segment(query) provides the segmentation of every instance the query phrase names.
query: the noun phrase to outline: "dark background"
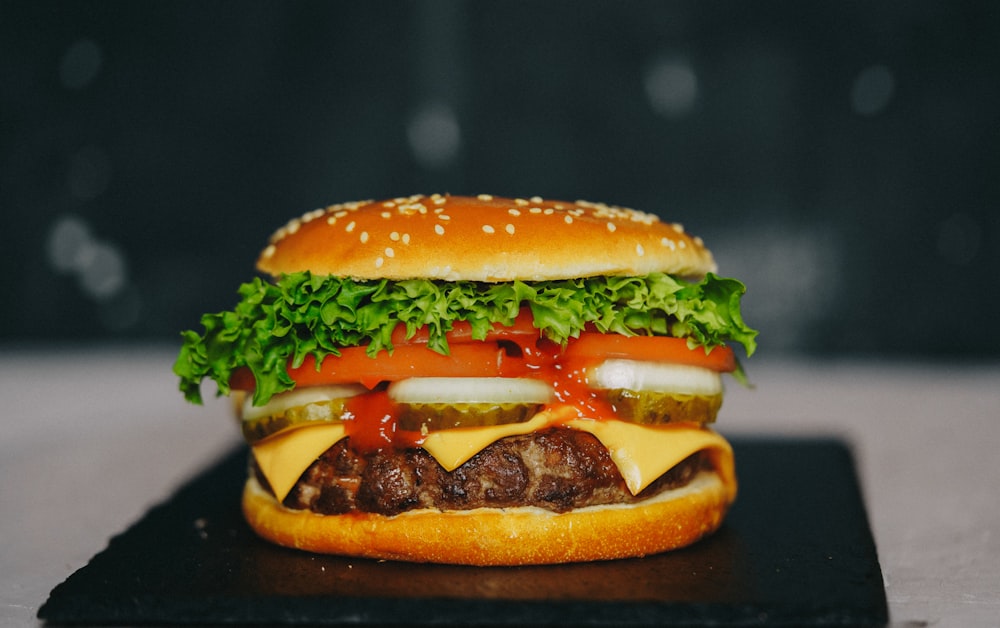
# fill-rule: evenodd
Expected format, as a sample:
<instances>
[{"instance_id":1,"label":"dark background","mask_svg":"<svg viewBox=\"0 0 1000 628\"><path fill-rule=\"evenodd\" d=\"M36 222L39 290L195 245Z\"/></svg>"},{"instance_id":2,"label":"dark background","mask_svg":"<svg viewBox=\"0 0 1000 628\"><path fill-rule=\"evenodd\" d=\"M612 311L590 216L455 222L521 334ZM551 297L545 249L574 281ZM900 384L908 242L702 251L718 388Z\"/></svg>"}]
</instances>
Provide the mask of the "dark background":
<instances>
[{"instance_id":1,"label":"dark background","mask_svg":"<svg viewBox=\"0 0 1000 628\"><path fill-rule=\"evenodd\" d=\"M289 218L334 202L436 192L584 199L636 207L684 224L713 248L723 273L748 284L744 316L762 331L760 352L985 358L1000 351L998 230L1000 192L1000 4L921 0L914 2L431 2L0 2L0 253L3 259L0 343L176 339L180 330L197 326L200 313L231 307L268 235Z\"/></svg>"}]
</instances>

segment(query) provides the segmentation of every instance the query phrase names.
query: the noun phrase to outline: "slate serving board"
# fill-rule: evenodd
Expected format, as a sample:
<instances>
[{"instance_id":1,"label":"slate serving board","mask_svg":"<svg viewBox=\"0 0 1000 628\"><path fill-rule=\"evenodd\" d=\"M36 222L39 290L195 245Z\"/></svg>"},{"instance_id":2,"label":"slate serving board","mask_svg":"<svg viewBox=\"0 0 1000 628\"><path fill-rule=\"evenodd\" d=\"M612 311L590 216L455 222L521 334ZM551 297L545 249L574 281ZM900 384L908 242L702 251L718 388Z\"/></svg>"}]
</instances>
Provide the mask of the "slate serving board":
<instances>
[{"instance_id":1,"label":"slate serving board","mask_svg":"<svg viewBox=\"0 0 1000 628\"><path fill-rule=\"evenodd\" d=\"M38 615L49 624L269 624L330 625L344 624L577 625L886 625L888 616L882 576L848 445L833 439L733 439L741 494L720 532L684 550L640 559L581 564L511 568L485 568L397 563L312 555L268 544L256 538L243 522L238 502L246 465L246 451L240 448L181 488L170 500L156 507L52 591Z\"/></svg>"}]
</instances>

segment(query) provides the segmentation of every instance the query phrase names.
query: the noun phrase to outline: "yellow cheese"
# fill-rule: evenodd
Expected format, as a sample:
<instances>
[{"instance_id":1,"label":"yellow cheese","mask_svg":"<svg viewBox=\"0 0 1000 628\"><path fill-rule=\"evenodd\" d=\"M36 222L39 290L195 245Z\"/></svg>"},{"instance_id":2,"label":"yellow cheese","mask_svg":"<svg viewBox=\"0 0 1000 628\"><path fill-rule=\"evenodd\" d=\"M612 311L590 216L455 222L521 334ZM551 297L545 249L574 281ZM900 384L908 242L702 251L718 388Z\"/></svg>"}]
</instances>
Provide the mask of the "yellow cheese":
<instances>
[{"instance_id":1,"label":"yellow cheese","mask_svg":"<svg viewBox=\"0 0 1000 628\"><path fill-rule=\"evenodd\" d=\"M560 406L555 409L542 411L526 422L483 427L457 428L430 432L421 446L432 455L445 470L450 472L465 462L477 453L500 438L530 433L541 429L550 424L563 423L577 412L568 406Z\"/></svg>"},{"instance_id":2,"label":"yellow cheese","mask_svg":"<svg viewBox=\"0 0 1000 628\"><path fill-rule=\"evenodd\" d=\"M256 443L252 448L253 455L259 468L267 480L279 501L283 500L294 486L304 471L325 451L346 436L346 429L343 423L326 423L289 430Z\"/></svg>"},{"instance_id":3,"label":"yellow cheese","mask_svg":"<svg viewBox=\"0 0 1000 628\"><path fill-rule=\"evenodd\" d=\"M717 449L731 455L731 447L724 438L712 430L683 424L654 426L643 425L617 420L603 421L584 419L567 422L568 427L588 432L595 436L607 449L633 496L640 492L661 475L681 462L691 454L706 449Z\"/></svg>"},{"instance_id":4,"label":"yellow cheese","mask_svg":"<svg viewBox=\"0 0 1000 628\"><path fill-rule=\"evenodd\" d=\"M717 451L724 467L721 471L727 475L731 474L732 449L724 438L712 430L684 424L655 426L643 425L616 420L571 419L577 412L568 405L539 413L528 422L486 427L443 430L430 433L422 445L446 470L452 471L480 451L500 438L533 432L549 425L559 424L593 434L606 447L632 493L637 494L657 478L695 452L708 449ZM254 445L253 452L259 468L267 479L279 500L283 500L305 470L326 450L345 436L345 425L338 423L302 427L276 435Z\"/></svg>"}]
</instances>

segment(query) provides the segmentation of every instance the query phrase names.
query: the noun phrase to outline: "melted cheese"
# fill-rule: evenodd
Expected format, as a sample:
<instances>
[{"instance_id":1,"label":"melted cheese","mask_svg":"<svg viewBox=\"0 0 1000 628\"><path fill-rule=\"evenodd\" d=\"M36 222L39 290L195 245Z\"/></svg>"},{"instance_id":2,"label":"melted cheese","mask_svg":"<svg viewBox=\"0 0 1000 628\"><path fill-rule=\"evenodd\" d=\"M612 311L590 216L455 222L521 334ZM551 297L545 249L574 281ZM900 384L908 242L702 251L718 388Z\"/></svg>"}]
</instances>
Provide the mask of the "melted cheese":
<instances>
[{"instance_id":1,"label":"melted cheese","mask_svg":"<svg viewBox=\"0 0 1000 628\"><path fill-rule=\"evenodd\" d=\"M616 420L604 421L582 419L569 422L566 426L591 433L606 447L630 491L635 496L661 475L681 462L693 453L707 449L719 450L731 457L731 447L723 437L710 429L696 427L689 424L667 424L660 426L651 426Z\"/></svg>"},{"instance_id":2,"label":"melted cheese","mask_svg":"<svg viewBox=\"0 0 1000 628\"><path fill-rule=\"evenodd\" d=\"M480 451L500 438L530 433L544 428L552 424L564 423L577 413L571 407L561 406L540 412L527 422L515 423L494 426L457 428L430 432L421 446L431 454L446 471L452 471Z\"/></svg>"},{"instance_id":3,"label":"melted cheese","mask_svg":"<svg viewBox=\"0 0 1000 628\"><path fill-rule=\"evenodd\" d=\"M572 408L562 407L540 413L527 422L485 427L443 430L430 433L422 445L446 470L452 471L491 443L508 436L530 433L550 425L560 424L593 434L606 447L632 493L637 494L657 478L693 453L708 449L723 454L720 459L732 461L731 447L723 437L710 429L684 424L652 426L614 420L570 419L576 413ZM279 500L283 500L305 470L326 450L345 436L344 424L325 424L299 428L278 434L253 445L253 453L259 468L267 479ZM724 472L731 474L731 462L726 462Z\"/></svg>"},{"instance_id":4,"label":"melted cheese","mask_svg":"<svg viewBox=\"0 0 1000 628\"><path fill-rule=\"evenodd\" d=\"M263 440L253 445L252 452L259 468L266 478L279 501L283 500L294 486L304 471L325 451L346 436L346 427L341 423L327 423L288 430Z\"/></svg>"}]
</instances>

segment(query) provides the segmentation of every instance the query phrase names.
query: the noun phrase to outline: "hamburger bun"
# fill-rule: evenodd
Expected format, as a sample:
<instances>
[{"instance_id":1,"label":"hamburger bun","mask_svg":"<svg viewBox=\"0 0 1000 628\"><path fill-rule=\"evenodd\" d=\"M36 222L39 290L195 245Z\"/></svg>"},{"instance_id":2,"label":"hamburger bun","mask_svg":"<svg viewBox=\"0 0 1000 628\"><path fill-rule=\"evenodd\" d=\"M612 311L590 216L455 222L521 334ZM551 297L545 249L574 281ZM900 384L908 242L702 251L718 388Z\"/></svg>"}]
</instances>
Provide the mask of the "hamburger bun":
<instances>
[{"instance_id":1,"label":"hamburger bun","mask_svg":"<svg viewBox=\"0 0 1000 628\"><path fill-rule=\"evenodd\" d=\"M687 546L718 529L737 491L732 448L709 427L721 402L721 375L742 372L727 342L740 342L751 354L756 332L743 324L738 302L745 288L739 281L715 276L716 264L705 244L680 226L636 210L592 202L433 195L331 205L293 219L274 233L256 263L265 275L241 286L242 301L233 311L203 316L204 335L189 331L175 368L187 399L200 403L199 383L214 378L222 394L247 395L242 423L258 421L247 440L253 454L241 502L246 521L259 536L275 543L312 552L381 559L488 566L562 563L639 557ZM602 368L612 362L625 377L609 377ZM503 385L474 385L473 378Z\"/></svg>"},{"instance_id":2,"label":"hamburger bun","mask_svg":"<svg viewBox=\"0 0 1000 628\"><path fill-rule=\"evenodd\" d=\"M313 552L378 559L484 566L506 566L594 561L646 556L687 546L718 530L737 491L731 453L716 453L716 471L701 471L689 485L663 492L639 503L592 506L560 513L534 507L442 511L426 509L408 511L393 517L363 513L333 516L285 508L251 476L246 483L241 503L247 522L260 537L281 545Z\"/></svg>"},{"instance_id":3,"label":"hamburger bun","mask_svg":"<svg viewBox=\"0 0 1000 628\"><path fill-rule=\"evenodd\" d=\"M680 224L661 222L656 216L635 210L584 201L570 202L533 199L507 199L485 195L475 197L435 196L341 204L304 214L275 232L258 260L257 269L272 275L302 271L361 279L428 279L496 282L516 280L535 281L607 275L641 275L657 272L684 277L699 277L716 270L715 260L699 238L688 235Z\"/></svg>"}]
</instances>

